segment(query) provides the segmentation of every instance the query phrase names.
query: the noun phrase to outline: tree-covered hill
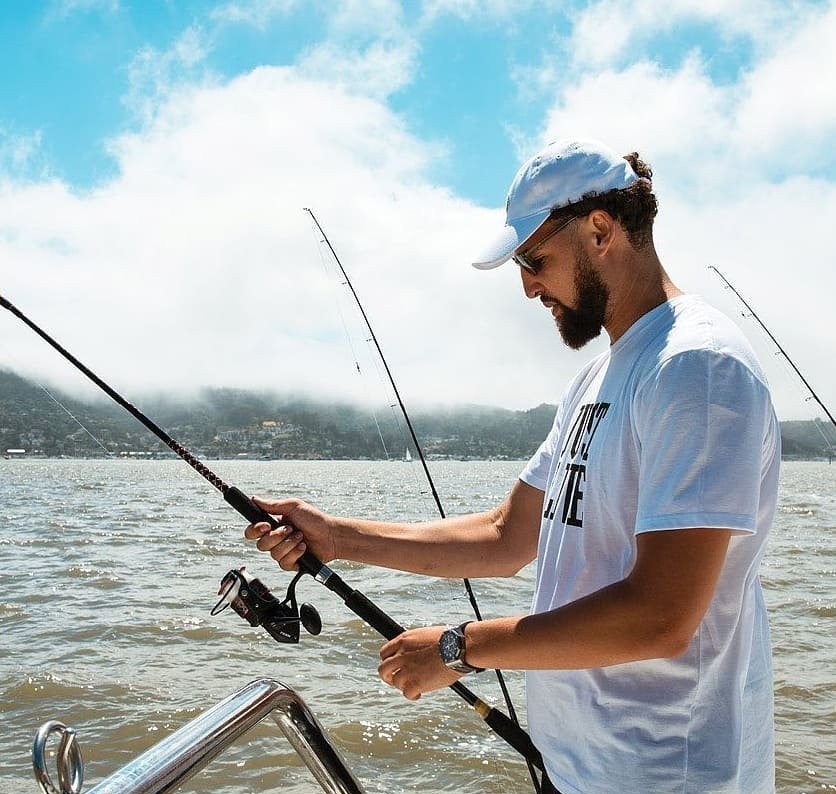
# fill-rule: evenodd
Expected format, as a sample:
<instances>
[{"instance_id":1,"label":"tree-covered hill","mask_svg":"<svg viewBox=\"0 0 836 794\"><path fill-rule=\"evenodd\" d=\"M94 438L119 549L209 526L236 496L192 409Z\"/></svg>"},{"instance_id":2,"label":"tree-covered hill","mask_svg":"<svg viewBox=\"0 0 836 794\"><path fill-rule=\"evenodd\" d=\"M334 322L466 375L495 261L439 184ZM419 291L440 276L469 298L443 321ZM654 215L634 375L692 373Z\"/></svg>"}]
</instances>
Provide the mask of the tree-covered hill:
<instances>
[{"instance_id":1,"label":"tree-covered hill","mask_svg":"<svg viewBox=\"0 0 836 794\"><path fill-rule=\"evenodd\" d=\"M209 457L240 456L309 459L383 458L416 455L401 417L390 405L375 410L347 404L318 402L278 395L231 389L206 389L196 398L183 403L168 399L135 400L136 406L192 452ZM8 371L0 371L0 450L18 449L49 456L97 456L131 454L169 455L164 445L122 408L110 402L86 403L41 387ZM545 405L525 412L477 406L414 412L411 417L426 456L466 458L525 458L537 447L551 425L554 407Z\"/></svg>"},{"instance_id":2,"label":"tree-covered hill","mask_svg":"<svg viewBox=\"0 0 836 794\"><path fill-rule=\"evenodd\" d=\"M158 398L134 403L174 438L200 457L252 457L305 459L370 459L416 455L398 411L389 405L374 409L333 402L318 402L274 394L231 389L205 389L198 397L186 401ZM27 455L90 457L129 455L159 456L173 454L124 409L110 401L84 402L39 386L11 372L0 370L0 452L23 449ZM410 416L427 457L524 459L531 455L548 432L553 419L555 406L544 404L523 412L484 406L458 406L416 411ZM825 458L836 452L836 428L824 421L782 422L784 457L800 459Z\"/></svg>"}]
</instances>

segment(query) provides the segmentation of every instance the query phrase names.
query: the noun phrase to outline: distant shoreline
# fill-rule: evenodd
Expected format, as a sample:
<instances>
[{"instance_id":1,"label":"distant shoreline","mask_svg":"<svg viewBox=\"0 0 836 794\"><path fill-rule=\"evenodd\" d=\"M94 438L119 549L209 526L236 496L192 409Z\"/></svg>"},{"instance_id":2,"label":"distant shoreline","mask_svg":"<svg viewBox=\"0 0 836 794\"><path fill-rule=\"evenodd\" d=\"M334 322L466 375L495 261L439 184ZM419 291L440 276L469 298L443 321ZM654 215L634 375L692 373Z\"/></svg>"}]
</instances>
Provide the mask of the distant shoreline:
<instances>
[{"instance_id":1,"label":"distant shoreline","mask_svg":"<svg viewBox=\"0 0 836 794\"><path fill-rule=\"evenodd\" d=\"M416 444L393 406L363 407L340 402L324 403L278 395L227 389L213 389L184 404L160 400L145 407L167 434L202 460L417 460L420 456ZM65 395L47 395L37 385L0 368L0 455L74 459L95 458L163 459L173 456L171 449L119 405L84 403ZM545 403L524 411L477 405L415 410L411 420L425 460L529 460L552 429L557 406ZM836 456L836 427L821 420L781 421L782 456L787 460L827 460Z\"/></svg>"},{"instance_id":2,"label":"distant shoreline","mask_svg":"<svg viewBox=\"0 0 836 794\"><path fill-rule=\"evenodd\" d=\"M260 457L244 455L229 457L203 456L195 453L196 458L202 461L267 463L274 462L388 462L394 464L420 464L419 460L407 461L397 458L341 457ZM144 453L135 455L81 455L77 456L65 455L54 456L38 454L1 455L0 459L25 461L44 460L54 461L58 460L133 461L182 461L175 453ZM426 456L427 462L510 462L525 463L529 458L501 457L467 457L445 456ZM790 455L781 457L781 463L793 462L832 463L836 457L818 456L807 457Z\"/></svg>"}]
</instances>

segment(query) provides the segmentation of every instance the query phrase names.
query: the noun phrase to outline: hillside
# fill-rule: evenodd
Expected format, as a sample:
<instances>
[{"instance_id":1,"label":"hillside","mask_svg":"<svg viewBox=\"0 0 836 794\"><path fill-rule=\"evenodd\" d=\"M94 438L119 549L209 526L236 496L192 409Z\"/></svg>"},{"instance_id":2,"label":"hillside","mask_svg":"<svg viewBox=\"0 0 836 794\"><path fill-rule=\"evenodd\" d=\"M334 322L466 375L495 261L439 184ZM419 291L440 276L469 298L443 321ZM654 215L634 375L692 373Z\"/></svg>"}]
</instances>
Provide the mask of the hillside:
<instances>
[{"instance_id":1,"label":"hillside","mask_svg":"<svg viewBox=\"0 0 836 794\"><path fill-rule=\"evenodd\" d=\"M204 457L231 457L240 456L299 459L372 459L404 456L407 448L415 455L402 420L389 405L375 411L347 404L316 402L233 389L207 389L187 404L163 399L135 405L192 452ZM84 403L57 392L50 392L10 372L0 370L0 450L23 449L28 454L81 457L128 454L161 455L170 454L162 443L121 407L109 402ZM537 447L551 425L555 407L546 405L526 411L474 406L412 413L411 418L426 456L465 458L525 458Z\"/></svg>"},{"instance_id":2,"label":"hillside","mask_svg":"<svg viewBox=\"0 0 836 794\"><path fill-rule=\"evenodd\" d=\"M375 459L416 454L398 412L387 405L377 410L346 404L308 401L272 394L229 389L207 389L190 402L156 399L136 406L192 452L201 457L247 457L301 459ZM23 450L28 455L88 457L111 455L160 456L173 454L123 408L109 401L86 403L43 388L11 372L0 370L0 451ZM545 404L522 412L483 406L465 406L413 412L411 420L427 457L524 459L531 455L548 432L556 408ZM827 458L836 448L836 429L827 421L788 421L781 424L784 456L793 459Z\"/></svg>"}]
</instances>

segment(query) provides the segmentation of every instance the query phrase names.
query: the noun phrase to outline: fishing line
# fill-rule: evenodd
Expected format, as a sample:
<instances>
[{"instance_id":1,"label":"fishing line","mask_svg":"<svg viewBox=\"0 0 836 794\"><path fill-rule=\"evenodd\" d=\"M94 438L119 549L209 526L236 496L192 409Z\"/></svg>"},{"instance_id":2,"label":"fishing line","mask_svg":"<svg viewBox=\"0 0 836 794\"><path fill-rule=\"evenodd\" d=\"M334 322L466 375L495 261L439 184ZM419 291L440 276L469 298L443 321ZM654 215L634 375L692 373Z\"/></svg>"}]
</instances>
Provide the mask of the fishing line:
<instances>
[{"instance_id":1,"label":"fishing line","mask_svg":"<svg viewBox=\"0 0 836 794\"><path fill-rule=\"evenodd\" d=\"M820 422L814 421L813 423L826 445L830 453L836 448L836 443L825 434ZM808 401L811 399L809 396L805 399Z\"/></svg>"},{"instance_id":2,"label":"fishing line","mask_svg":"<svg viewBox=\"0 0 836 794\"><path fill-rule=\"evenodd\" d=\"M68 351L4 297L0 294L0 305L17 317L127 411L219 491L227 502L251 523L268 523L273 529L281 526L278 520L261 509L239 489L226 483L203 463ZM291 583L290 591L303 573L311 576L338 596L348 608L389 641L406 630L358 590L351 588L332 570L308 550L297 561L299 572ZM530 765L544 770L542 757L525 731L507 715L487 703L458 681L448 687L475 709L489 727L522 755ZM270 617L275 621L277 634L281 634L283 642L297 642L299 625L306 617L299 610L293 594L289 591L284 601L271 604Z\"/></svg>"},{"instance_id":3,"label":"fishing line","mask_svg":"<svg viewBox=\"0 0 836 794\"><path fill-rule=\"evenodd\" d=\"M363 372L360 365L360 357L355 348L353 338L348 327L339 294L334 288L334 299L342 328L354 363L357 375L361 378L364 388L366 388L366 382L363 378ZM371 406L370 410L383 451L387 461L391 459L374 406L370 401ZM320 263L326 276L330 281L332 277L322 250L321 246L317 245ZM313 227L310 231L313 235Z\"/></svg>"},{"instance_id":4,"label":"fishing line","mask_svg":"<svg viewBox=\"0 0 836 794\"><path fill-rule=\"evenodd\" d=\"M108 457L113 458L113 453L104 446L100 441L75 415L52 394L44 385L39 383L39 386L50 399L64 411L72 420L76 422L83 431L105 452Z\"/></svg>"},{"instance_id":5,"label":"fishing line","mask_svg":"<svg viewBox=\"0 0 836 794\"><path fill-rule=\"evenodd\" d=\"M86 435L90 437L95 444L104 451L108 458L114 458L114 453L110 450L93 434L89 428L82 423L80 419L71 412L70 409L55 397L45 385L36 378L32 378L36 384L52 402L60 408Z\"/></svg>"},{"instance_id":6,"label":"fishing line","mask_svg":"<svg viewBox=\"0 0 836 794\"><path fill-rule=\"evenodd\" d=\"M413 425L388 364L366 312L352 283L334 248L311 208L303 208L309 215L322 237L340 271L369 332L370 340L377 352L377 358L383 367L418 456L439 515L442 520L447 517ZM495 674L511 719L518 728L520 723L501 670L495 669ZM463 584L475 616L478 621L484 620L469 578L463 578ZM527 760L528 768L535 791L539 794L540 785L531 762Z\"/></svg>"}]
</instances>

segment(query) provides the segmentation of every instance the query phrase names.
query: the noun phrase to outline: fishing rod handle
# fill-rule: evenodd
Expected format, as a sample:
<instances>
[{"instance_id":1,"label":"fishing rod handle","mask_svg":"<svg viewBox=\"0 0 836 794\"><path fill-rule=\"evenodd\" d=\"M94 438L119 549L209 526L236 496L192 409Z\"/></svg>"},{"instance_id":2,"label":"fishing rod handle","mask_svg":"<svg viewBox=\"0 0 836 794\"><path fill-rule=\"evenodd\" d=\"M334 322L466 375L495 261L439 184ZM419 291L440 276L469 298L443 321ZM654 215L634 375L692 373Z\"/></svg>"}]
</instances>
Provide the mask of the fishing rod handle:
<instances>
[{"instance_id":1,"label":"fishing rod handle","mask_svg":"<svg viewBox=\"0 0 836 794\"><path fill-rule=\"evenodd\" d=\"M228 486L223 493L224 499L245 518L252 523L267 523L274 529L282 526L275 518L258 506L245 494L235 486ZM323 583L332 573L329 568L310 552L306 551L298 560L299 568Z\"/></svg>"},{"instance_id":2,"label":"fishing rod handle","mask_svg":"<svg viewBox=\"0 0 836 794\"><path fill-rule=\"evenodd\" d=\"M386 639L391 640L403 633L407 630L384 612L361 592L357 590L351 590L348 596L344 598L344 602L348 608Z\"/></svg>"},{"instance_id":3,"label":"fishing rod handle","mask_svg":"<svg viewBox=\"0 0 836 794\"><path fill-rule=\"evenodd\" d=\"M299 568L310 574L342 599L347 607L389 641L406 630L370 600L361 592L350 587L335 573L310 552L306 551L298 561ZM258 506L237 487L229 486L224 492L224 499L251 523L267 523L275 529L282 525L275 518Z\"/></svg>"}]
</instances>

